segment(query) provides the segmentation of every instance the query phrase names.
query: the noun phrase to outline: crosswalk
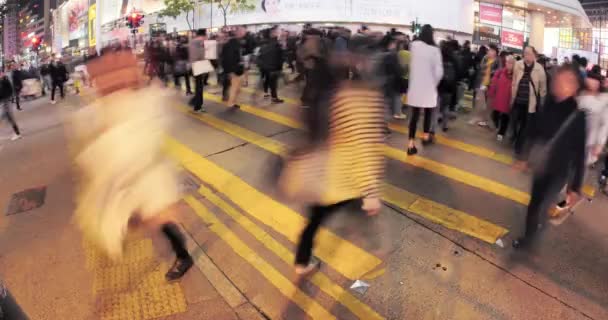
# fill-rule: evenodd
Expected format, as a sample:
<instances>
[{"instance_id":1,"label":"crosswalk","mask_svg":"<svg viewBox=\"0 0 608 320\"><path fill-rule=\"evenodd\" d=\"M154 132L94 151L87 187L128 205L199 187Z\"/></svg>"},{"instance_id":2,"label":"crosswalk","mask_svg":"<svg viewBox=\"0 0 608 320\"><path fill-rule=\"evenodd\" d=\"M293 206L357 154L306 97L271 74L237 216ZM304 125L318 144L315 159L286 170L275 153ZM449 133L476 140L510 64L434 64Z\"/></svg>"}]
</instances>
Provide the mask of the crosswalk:
<instances>
[{"instance_id":1,"label":"crosswalk","mask_svg":"<svg viewBox=\"0 0 608 320\"><path fill-rule=\"evenodd\" d=\"M233 226L221 221L214 212L219 210L247 232L286 265L292 265L294 258L293 247L306 221L301 211L297 211L277 200L265 190L254 187L232 172L193 150L187 143L174 136L168 138L167 153L185 169L203 182L195 195L187 195L184 200L207 226L239 256L288 299L296 305L311 319L330 319L341 318L296 286L288 275L256 253L255 249L233 232ZM385 319L386 317L370 307L363 299L347 289L348 281L359 279L372 279L383 275L385 261L327 229L322 229L317 236L315 254L331 272L318 272L309 281L337 303L345 307L350 314L360 319ZM383 200L390 206L491 244L502 244L502 239L509 231L506 227L481 218L476 215L452 208L436 201L416 194L399 186L386 183ZM530 198L527 193L507 185L437 161L419 156L407 157L403 151L387 145L385 152L386 156L404 165L416 167L459 183L473 187L483 193L491 193L519 205L525 205ZM236 138L271 154L281 155L290 145L273 138L265 136L236 124L211 112L207 114L194 114L181 101L174 106L184 115L218 131ZM296 118L249 104L241 104L240 112L295 130L302 130L302 125ZM510 165L512 160L496 152L457 141L444 137L443 144L476 156ZM206 101L212 101L216 107L223 105L219 96L212 94L205 94ZM287 246L272 234L277 234L288 239L291 245ZM392 129L403 134L406 129L394 124ZM210 211L209 206L216 208Z\"/></svg>"}]
</instances>

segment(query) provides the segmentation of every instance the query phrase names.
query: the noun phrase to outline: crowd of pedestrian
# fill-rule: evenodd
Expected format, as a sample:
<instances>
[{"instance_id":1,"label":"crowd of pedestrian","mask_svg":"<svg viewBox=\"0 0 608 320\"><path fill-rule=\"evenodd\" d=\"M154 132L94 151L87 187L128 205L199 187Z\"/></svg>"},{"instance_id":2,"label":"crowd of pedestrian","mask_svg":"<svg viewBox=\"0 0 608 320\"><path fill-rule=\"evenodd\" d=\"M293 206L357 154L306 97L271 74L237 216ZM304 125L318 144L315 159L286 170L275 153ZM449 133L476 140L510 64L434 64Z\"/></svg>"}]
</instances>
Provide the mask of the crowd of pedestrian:
<instances>
[{"instance_id":1,"label":"crowd of pedestrian","mask_svg":"<svg viewBox=\"0 0 608 320\"><path fill-rule=\"evenodd\" d=\"M340 208L356 205L371 215L377 214L381 206L380 198L384 167L383 146L390 133L388 122L409 119L409 137L406 153L412 157L418 153L416 138L421 137L423 146L434 144L437 129L448 131L450 121L459 116L467 117L464 95L467 90L473 95L468 124L491 130L500 144L510 143L519 169L530 168L532 173L531 200L527 210L525 234L512 243L519 249L531 243L549 210L560 202L560 194L566 189L566 205L573 206L581 197L581 189L589 166L599 161L608 137L608 97L600 67L588 68L586 59L577 56L561 65L538 54L533 47L526 47L520 55L489 45L473 50L470 42L460 43L452 38L436 43L433 27L425 24L413 38L394 29L386 33L374 32L364 25L355 33L343 28L319 29L307 24L299 34L281 30L276 26L253 33L240 26L211 34L202 28L190 39L184 36L153 39L145 46L145 74L150 82L156 78L166 85L171 79L179 90L183 79L193 112L205 112L203 94L211 75L215 75L225 103L237 110L241 87L250 85L250 73L257 68L259 75L259 89L271 103L280 104L279 83L285 76L285 65L295 76L288 81L304 81L300 98L308 140L285 157L277 183L282 193L307 204L311 218L301 236L296 255L296 272L302 275L314 271L318 265L311 257L315 234L323 222ZM179 233L172 229L167 235L179 256L168 278L177 280L191 265L191 259L185 255ZM46 74L51 74L52 88L65 72L52 64ZM608 157L599 182L605 188L608 172ZM422 136L416 134L422 116ZM112 48L109 52L117 52L126 48ZM190 81L194 77L194 91Z\"/></svg>"}]
</instances>

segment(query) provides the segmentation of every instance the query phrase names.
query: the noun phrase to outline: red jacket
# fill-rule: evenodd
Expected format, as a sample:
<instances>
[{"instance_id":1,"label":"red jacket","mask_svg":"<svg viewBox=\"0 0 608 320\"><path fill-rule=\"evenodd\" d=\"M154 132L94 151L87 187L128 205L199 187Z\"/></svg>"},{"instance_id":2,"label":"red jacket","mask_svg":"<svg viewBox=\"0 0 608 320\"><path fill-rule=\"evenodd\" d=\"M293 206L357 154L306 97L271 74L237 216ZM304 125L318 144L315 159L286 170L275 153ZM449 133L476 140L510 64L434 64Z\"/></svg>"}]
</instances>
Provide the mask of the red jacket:
<instances>
[{"instance_id":1,"label":"red jacket","mask_svg":"<svg viewBox=\"0 0 608 320\"><path fill-rule=\"evenodd\" d=\"M491 82L488 93L488 96L491 102L491 104L494 110L504 113L510 112L511 105L512 85L512 72L510 75L506 68L503 68L496 72Z\"/></svg>"}]
</instances>

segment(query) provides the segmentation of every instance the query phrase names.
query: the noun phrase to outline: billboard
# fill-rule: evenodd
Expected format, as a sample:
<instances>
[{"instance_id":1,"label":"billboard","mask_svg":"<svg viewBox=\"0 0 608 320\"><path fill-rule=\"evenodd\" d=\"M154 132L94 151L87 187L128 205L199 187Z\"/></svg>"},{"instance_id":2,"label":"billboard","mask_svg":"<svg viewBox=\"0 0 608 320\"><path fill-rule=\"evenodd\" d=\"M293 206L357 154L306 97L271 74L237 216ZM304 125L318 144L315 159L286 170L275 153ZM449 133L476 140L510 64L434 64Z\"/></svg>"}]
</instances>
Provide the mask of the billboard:
<instances>
[{"instance_id":1,"label":"billboard","mask_svg":"<svg viewBox=\"0 0 608 320\"><path fill-rule=\"evenodd\" d=\"M523 50L524 42L524 36L523 32L503 28L502 30L501 37L502 46L505 47L513 48L519 50Z\"/></svg>"},{"instance_id":2,"label":"billboard","mask_svg":"<svg viewBox=\"0 0 608 320\"><path fill-rule=\"evenodd\" d=\"M479 3L479 21L484 24L497 25L502 25L502 19L503 15L502 10L502 6L486 3Z\"/></svg>"},{"instance_id":3,"label":"billboard","mask_svg":"<svg viewBox=\"0 0 608 320\"><path fill-rule=\"evenodd\" d=\"M88 31L88 0L70 0L67 5L68 17L68 33L69 31L68 39L73 40L83 38L85 37Z\"/></svg>"},{"instance_id":4,"label":"billboard","mask_svg":"<svg viewBox=\"0 0 608 320\"><path fill-rule=\"evenodd\" d=\"M161 10L165 7L164 0L104 0L99 2L101 13L100 21L101 25L117 20L125 16L130 12L135 9L139 11L142 11L146 14L154 13Z\"/></svg>"},{"instance_id":5,"label":"billboard","mask_svg":"<svg viewBox=\"0 0 608 320\"><path fill-rule=\"evenodd\" d=\"M96 44L96 30L95 32L96 24L96 12L97 6L98 5L94 4L89 7L88 14L88 34L89 46L95 46Z\"/></svg>"}]
</instances>

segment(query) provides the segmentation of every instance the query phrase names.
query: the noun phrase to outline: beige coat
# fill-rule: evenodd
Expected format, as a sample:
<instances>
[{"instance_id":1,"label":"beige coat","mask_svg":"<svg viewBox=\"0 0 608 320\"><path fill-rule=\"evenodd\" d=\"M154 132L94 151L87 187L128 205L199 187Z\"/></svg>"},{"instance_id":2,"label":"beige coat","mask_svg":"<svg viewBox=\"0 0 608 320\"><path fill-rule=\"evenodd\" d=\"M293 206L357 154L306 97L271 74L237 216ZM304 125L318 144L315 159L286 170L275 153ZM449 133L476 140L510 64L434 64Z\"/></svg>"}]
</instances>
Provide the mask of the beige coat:
<instances>
[{"instance_id":1,"label":"beige coat","mask_svg":"<svg viewBox=\"0 0 608 320\"><path fill-rule=\"evenodd\" d=\"M528 112L531 113L535 113L537 105L537 93L541 98L541 106L547 94L547 84L546 73L541 65L535 62L533 69L531 73L531 78L535 88L536 88L536 93L531 84L530 85L530 92ZM524 61L522 60L517 62L514 67L513 76L512 89L511 106L514 103L517 93L520 81L522 79L524 72Z\"/></svg>"}]
</instances>

